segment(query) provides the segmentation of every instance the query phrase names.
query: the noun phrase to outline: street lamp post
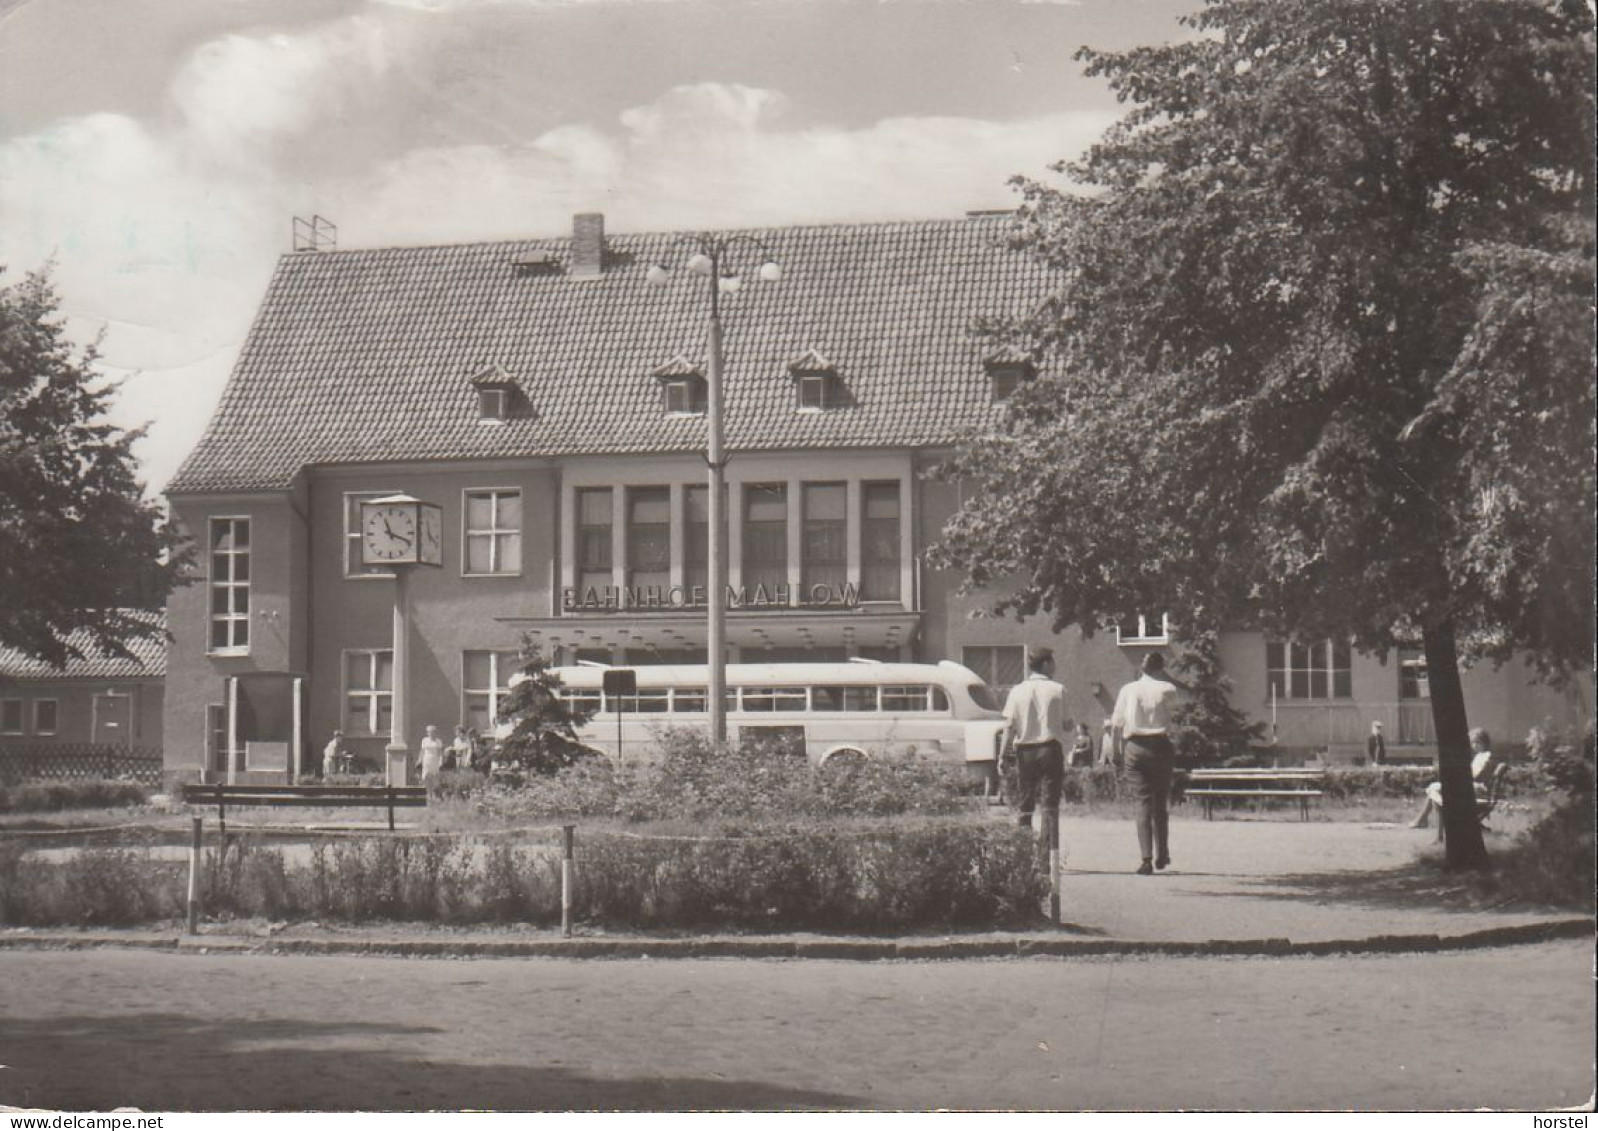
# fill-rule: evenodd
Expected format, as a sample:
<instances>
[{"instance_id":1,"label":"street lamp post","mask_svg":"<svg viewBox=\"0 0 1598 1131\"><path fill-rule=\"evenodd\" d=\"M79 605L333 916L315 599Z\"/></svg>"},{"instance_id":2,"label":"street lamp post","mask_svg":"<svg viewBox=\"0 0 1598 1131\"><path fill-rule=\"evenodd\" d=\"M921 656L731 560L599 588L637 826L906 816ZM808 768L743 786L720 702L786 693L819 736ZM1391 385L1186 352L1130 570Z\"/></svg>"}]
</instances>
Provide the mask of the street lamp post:
<instances>
[{"instance_id":1,"label":"street lamp post","mask_svg":"<svg viewBox=\"0 0 1598 1131\"><path fill-rule=\"evenodd\" d=\"M738 276L722 274L728 251L736 244L748 243L765 255L757 276L771 282L781 279L781 270L763 242L749 235L718 236L709 232L681 236L677 242L696 249L686 264L689 270L706 278L709 301L706 372L707 400L708 529L707 630L708 693L712 743L718 747L726 743L726 589L727 537L725 507L725 458L723 430L723 359L720 296L723 289L736 290L741 284ZM645 277L652 286L665 286L671 274L658 263L650 267Z\"/></svg>"}]
</instances>

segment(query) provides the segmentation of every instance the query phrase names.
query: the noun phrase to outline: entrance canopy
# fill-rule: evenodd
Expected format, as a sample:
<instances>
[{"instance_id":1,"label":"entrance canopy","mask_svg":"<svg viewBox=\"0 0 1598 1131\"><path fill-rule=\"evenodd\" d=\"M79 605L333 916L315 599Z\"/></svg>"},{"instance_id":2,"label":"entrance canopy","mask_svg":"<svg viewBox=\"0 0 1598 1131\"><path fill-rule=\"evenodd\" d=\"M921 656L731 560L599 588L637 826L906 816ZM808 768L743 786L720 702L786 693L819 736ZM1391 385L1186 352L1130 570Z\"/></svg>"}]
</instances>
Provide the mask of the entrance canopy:
<instances>
[{"instance_id":1,"label":"entrance canopy","mask_svg":"<svg viewBox=\"0 0 1598 1131\"><path fill-rule=\"evenodd\" d=\"M919 632L920 614L896 608L880 611L859 608L844 610L729 610L726 616L728 644L742 650L746 659L757 659L760 650L854 650L895 648L911 643ZM707 616L701 611L661 613L607 614L545 618L502 617L497 620L525 632L548 650L560 648L676 652L707 647Z\"/></svg>"}]
</instances>

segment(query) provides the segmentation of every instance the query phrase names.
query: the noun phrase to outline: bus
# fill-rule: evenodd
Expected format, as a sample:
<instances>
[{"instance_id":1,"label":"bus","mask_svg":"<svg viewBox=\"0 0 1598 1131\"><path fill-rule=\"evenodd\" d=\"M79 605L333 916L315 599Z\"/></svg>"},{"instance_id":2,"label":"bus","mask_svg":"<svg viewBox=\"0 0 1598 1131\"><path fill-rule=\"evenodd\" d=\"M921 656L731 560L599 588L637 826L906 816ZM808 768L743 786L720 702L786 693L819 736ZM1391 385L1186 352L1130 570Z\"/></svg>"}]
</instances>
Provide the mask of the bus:
<instances>
[{"instance_id":1,"label":"bus","mask_svg":"<svg viewBox=\"0 0 1598 1131\"><path fill-rule=\"evenodd\" d=\"M763 740L821 766L891 754L964 765L971 776L992 782L1005 723L995 694L974 671L951 661L923 664L859 659L832 663L735 663L726 666L726 706L729 741ZM595 712L576 732L585 746L620 761L646 757L658 732L673 727L709 726L707 665L636 666L637 695L607 695L603 689L606 664L551 668L567 701Z\"/></svg>"}]
</instances>

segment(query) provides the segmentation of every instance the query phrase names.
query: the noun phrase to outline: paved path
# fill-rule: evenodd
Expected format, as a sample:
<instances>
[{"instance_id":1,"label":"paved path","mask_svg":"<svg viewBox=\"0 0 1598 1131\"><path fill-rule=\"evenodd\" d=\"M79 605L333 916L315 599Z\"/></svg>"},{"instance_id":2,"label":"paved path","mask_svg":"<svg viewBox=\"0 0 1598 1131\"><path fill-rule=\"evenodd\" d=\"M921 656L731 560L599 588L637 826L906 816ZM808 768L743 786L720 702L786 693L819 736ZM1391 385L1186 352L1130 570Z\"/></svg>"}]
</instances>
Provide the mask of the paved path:
<instances>
[{"instance_id":1,"label":"paved path","mask_svg":"<svg viewBox=\"0 0 1598 1131\"><path fill-rule=\"evenodd\" d=\"M1441 955L1340 958L1123 958L871 963L728 959L682 962L320 957L131 952L0 951L0 1104L95 1109L129 1104L146 1110L864 1108L1176 1109L1324 1109L1545 1108L1583 1103L1593 1094L1592 946L1584 940Z\"/></svg>"},{"instance_id":2,"label":"paved path","mask_svg":"<svg viewBox=\"0 0 1598 1131\"><path fill-rule=\"evenodd\" d=\"M1172 820L1172 868L1149 878L1132 874L1139 860L1132 821L1067 815L1061 820L1067 871L1062 878L1062 917L1090 936L1157 941L1282 938L1303 942L1419 934L1454 936L1480 930L1570 918L1571 913L1524 907L1482 905L1436 868L1416 865L1417 855L1432 848L1434 833L1397 824L1362 824L1274 819ZM1494 835L1488 849L1505 845L1505 837Z\"/></svg>"}]
</instances>

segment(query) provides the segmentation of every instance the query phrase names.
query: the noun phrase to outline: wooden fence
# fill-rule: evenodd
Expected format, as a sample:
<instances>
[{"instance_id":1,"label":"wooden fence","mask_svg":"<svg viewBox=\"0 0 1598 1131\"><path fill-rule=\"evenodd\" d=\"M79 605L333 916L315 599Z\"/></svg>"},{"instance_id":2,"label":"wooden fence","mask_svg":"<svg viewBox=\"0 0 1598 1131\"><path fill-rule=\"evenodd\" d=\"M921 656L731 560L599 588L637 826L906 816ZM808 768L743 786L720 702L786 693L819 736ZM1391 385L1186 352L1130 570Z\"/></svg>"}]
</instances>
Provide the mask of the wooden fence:
<instances>
[{"instance_id":1,"label":"wooden fence","mask_svg":"<svg viewBox=\"0 0 1598 1131\"><path fill-rule=\"evenodd\" d=\"M0 785L12 785L29 780L72 781L99 779L128 779L158 788L162 783L162 751L155 749L84 743L66 744L18 743L0 742Z\"/></svg>"}]
</instances>

